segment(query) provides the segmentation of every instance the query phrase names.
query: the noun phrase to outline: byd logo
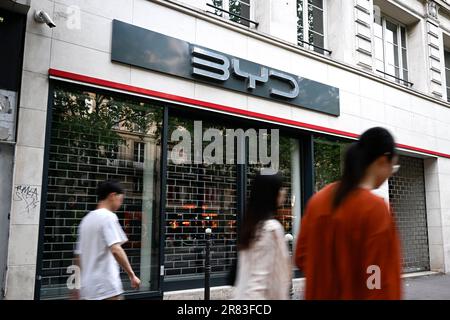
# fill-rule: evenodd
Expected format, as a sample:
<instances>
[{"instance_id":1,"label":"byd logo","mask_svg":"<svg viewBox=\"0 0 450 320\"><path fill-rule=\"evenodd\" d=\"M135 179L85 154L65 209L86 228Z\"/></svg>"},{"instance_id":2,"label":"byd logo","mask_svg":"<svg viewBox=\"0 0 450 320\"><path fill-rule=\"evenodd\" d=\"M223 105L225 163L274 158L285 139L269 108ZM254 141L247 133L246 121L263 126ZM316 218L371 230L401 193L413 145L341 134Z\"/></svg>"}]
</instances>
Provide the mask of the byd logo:
<instances>
[{"instance_id":1,"label":"byd logo","mask_svg":"<svg viewBox=\"0 0 450 320\"><path fill-rule=\"evenodd\" d=\"M240 60L237 58L231 58L231 60L224 55L202 48L193 45L192 54L192 66L193 64L192 74L209 78L218 81L226 82L232 74L238 78L246 81L247 90L251 91L255 89L258 83L268 83L272 78L285 83L292 89L286 91L284 90L273 88L270 89L270 95L280 98L291 99L295 99L299 94L299 85L296 78L288 74L261 66L259 74L252 74L240 68Z\"/></svg>"}]
</instances>

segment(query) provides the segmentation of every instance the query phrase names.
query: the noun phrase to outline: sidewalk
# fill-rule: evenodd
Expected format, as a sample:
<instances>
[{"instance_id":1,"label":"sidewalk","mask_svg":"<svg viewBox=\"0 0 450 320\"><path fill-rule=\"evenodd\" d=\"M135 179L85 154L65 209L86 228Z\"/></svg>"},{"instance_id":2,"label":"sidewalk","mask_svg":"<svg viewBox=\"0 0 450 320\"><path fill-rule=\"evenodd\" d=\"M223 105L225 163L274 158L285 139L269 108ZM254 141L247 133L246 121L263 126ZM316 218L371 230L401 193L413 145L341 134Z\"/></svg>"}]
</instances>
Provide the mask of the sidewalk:
<instances>
[{"instance_id":1,"label":"sidewalk","mask_svg":"<svg viewBox=\"0 0 450 320\"><path fill-rule=\"evenodd\" d=\"M404 280L404 300L450 300L450 275L436 274L435 275L421 276L420 277L406 278Z\"/></svg>"}]
</instances>

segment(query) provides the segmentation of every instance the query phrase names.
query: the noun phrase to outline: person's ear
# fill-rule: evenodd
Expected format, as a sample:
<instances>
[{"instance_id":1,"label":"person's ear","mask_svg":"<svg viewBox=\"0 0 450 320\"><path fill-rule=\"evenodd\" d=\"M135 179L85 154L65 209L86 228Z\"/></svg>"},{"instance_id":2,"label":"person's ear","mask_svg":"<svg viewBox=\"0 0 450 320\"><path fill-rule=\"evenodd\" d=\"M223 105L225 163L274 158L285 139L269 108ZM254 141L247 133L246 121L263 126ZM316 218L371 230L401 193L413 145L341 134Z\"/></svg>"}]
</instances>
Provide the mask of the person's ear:
<instances>
[{"instance_id":1,"label":"person's ear","mask_svg":"<svg viewBox=\"0 0 450 320\"><path fill-rule=\"evenodd\" d=\"M395 164L399 164L400 158L398 154L396 154L392 159L392 163Z\"/></svg>"},{"instance_id":2,"label":"person's ear","mask_svg":"<svg viewBox=\"0 0 450 320\"><path fill-rule=\"evenodd\" d=\"M113 200L116 195L116 193L114 192L110 193L108 196L108 200Z\"/></svg>"},{"instance_id":3,"label":"person's ear","mask_svg":"<svg viewBox=\"0 0 450 320\"><path fill-rule=\"evenodd\" d=\"M375 163L377 167L386 165L388 163L388 159L387 156L382 156L378 157L375 161Z\"/></svg>"}]
</instances>

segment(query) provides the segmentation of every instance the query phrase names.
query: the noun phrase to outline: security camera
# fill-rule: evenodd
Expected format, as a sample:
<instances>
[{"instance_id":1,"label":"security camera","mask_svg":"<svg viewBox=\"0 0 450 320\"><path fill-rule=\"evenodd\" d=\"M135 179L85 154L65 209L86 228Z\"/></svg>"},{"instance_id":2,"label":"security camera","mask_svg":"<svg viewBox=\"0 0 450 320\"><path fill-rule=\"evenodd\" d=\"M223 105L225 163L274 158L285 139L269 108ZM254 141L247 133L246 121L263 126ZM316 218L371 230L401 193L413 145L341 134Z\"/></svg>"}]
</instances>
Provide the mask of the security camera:
<instances>
[{"instance_id":1,"label":"security camera","mask_svg":"<svg viewBox=\"0 0 450 320\"><path fill-rule=\"evenodd\" d=\"M34 17L37 22L46 24L51 28L57 27L56 26L55 24L49 15L44 11L40 10L36 10L35 15Z\"/></svg>"}]
</instances>

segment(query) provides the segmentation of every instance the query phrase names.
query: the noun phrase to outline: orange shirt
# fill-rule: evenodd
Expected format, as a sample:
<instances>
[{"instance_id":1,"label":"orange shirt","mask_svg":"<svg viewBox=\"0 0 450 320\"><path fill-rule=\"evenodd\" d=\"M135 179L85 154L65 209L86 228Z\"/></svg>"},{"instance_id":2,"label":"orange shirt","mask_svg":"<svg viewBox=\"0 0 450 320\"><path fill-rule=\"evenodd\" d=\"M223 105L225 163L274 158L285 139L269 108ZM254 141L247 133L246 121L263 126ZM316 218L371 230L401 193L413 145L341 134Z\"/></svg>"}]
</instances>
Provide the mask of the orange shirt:
<instances>
[{"instance_id":1,"label":"orange shirt","mask_svg":"<svg viewBox=\"0 0 450 320\"><path fill-rule=\"evenodd\" d=\"M401 264L399 240L394 220L385 201L368 190L359 188L350 193L337 209L333 211L332 206L336 184L331 184L313 196L309 202L301 224L299 237L297 241L295 260L296 264L304 273L306 278L305 299L401 299Z\"/></svg>"}]
</instances>

